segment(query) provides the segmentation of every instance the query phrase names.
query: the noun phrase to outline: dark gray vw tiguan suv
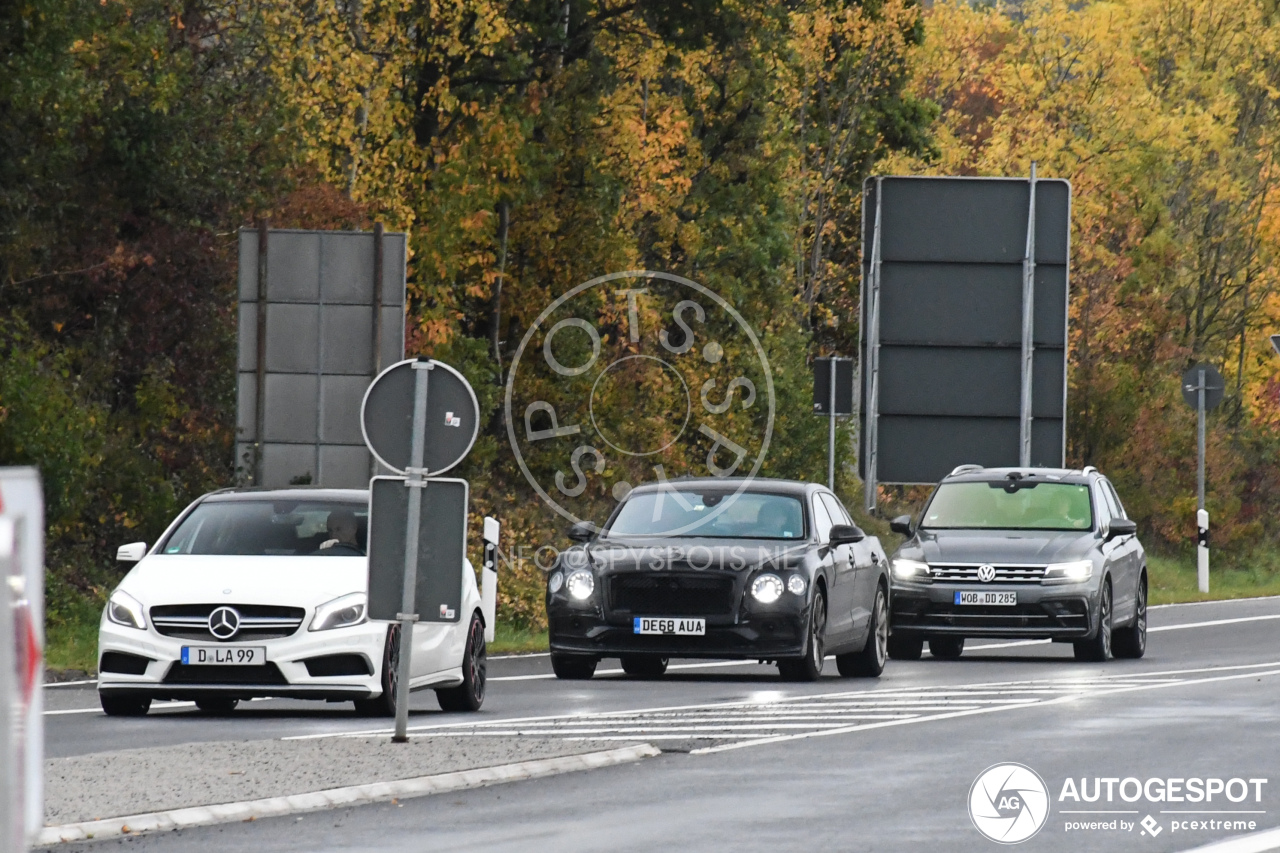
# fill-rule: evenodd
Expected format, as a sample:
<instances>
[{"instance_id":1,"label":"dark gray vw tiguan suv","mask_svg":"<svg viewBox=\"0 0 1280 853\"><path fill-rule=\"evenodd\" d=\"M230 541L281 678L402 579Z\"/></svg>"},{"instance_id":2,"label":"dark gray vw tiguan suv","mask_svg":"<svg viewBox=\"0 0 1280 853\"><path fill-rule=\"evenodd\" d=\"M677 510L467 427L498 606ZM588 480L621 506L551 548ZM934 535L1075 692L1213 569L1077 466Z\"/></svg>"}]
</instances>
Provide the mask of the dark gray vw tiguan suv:
<instances>
[{"instance_id":1,"label":"dark gray vw tiguan suv","mask_svg":"<svg viewBox=\"0 0 1280 853\"><path fill-rule=\"evenodd\" d=\"M963 465L940 482L916 522L906 515L892 520L891 529L908 537L892 557L891 635L887 645L891 658L919 659L926 640L934 658L958 658L968 637L1035 639L1072 642L1077 660L1102 661L1114 657L1140 658L1145 652L1147 624L1147 577L1145 553L1111 483L1093 467L1077 470L1037 468L1015 469Z\"/></svg>"}]
</instances>

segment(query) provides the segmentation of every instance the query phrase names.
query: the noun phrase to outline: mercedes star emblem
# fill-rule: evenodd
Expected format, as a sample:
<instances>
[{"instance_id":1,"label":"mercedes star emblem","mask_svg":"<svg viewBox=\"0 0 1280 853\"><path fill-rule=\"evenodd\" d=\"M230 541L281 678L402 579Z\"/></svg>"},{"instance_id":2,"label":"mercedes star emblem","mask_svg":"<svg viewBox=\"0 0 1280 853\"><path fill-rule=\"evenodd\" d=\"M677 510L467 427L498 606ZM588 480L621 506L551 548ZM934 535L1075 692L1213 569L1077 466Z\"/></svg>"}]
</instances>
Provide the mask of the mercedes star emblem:
<instances>
[{"instance_id":1,"label":"mercedes star emblem","mask_svg":"<svg viewBox=\"0 0 1280 853\"><path fill-rule=\"evenodd\" d=\"M987 564L979 567L977 571L977 576L978 580L984 583L990 583L996 578L996 571L994 566Z\"/></svg>"},{"instance_id":2,"label":"mercedes star emblem","mask_svg":"<svg viewBox=\"0 0 1280 853\"><path fill-rule=\"evenodd\" d=\"M229 640L239 632L241 619L240 614L232 607L218 607L210 614L208 624L210 633L219 640Z\"/></svg>"}]
</instances>

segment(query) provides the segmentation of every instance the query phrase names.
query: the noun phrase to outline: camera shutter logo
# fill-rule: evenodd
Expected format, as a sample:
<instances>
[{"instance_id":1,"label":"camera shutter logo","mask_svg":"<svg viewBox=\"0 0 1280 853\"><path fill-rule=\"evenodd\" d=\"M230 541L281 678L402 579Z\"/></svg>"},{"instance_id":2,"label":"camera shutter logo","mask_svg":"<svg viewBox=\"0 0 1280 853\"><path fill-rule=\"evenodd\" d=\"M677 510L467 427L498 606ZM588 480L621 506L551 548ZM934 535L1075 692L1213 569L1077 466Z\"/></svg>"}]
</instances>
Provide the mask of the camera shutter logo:
<instances>
[{"instance_id":1,"label":"camera shutter logo","mask_svg":"<svg viewBox=\"0 0 1280 853\"><path fill-rule=\"evenodd\" d=\"M240 615L233 607L218 607L210 614L208 622L209 631L214 637L220 640L229 640L239 632L241 620Z\"/></svg>"},{"instance_id":2,"label":"camera shutter logo","mask_svg":"<svg viewBox=\"0 0 1280 853\"><path fill-rule=\"evenodd\" d=\"M1015 844L1029 839L1041 829L1047 820L1049 809L1049 793L1043 780L1032 768L1016 763L1001 763L984 770L974 782L969 793L968 808L972 823L979 832L990 840L1003 844Z\"/></svg>"},{"instance_id":3,"label":"camera shutter logo","mask_svg":"<svg viewBox=\"0 0 1280 853\"><path fill-rule=\"evenodd\" d=\"M989 564L983 564L977 570L977 576L978 580L984 583L991 583L996 577L996 571L995 567Z\"/></svg>"}]
</instances>

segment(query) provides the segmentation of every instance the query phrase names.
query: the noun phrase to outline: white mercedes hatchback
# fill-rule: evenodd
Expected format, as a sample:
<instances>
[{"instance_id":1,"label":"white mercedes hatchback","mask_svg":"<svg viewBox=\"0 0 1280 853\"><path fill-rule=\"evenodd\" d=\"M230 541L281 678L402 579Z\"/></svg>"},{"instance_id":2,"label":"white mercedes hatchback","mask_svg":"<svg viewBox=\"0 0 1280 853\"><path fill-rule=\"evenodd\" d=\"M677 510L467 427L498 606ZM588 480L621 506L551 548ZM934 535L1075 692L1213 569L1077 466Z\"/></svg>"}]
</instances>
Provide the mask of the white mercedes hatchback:
<instances>
[{"instance_id":1,"label":"white mercedes hatchback","mask_svg":"<svg viewBox=\"0 0 1280 853\"><path fill-rule=\"evenodd\" d=\"M206 713L231 713L240 700L261 697L354 701L358 713L392 716L398 688L399 626L367 619L368 491L295 488L280 490L225 490L203 496L181 513L150 551L143 542L120 547L117 559L136 563L110 597L100 623L98 689L102 707L108 715L138 716L147 713L153 699L193 700ZM456 623L420 623L414 630L410 689L434 688L444 710L479 710L485 691L486 650L481 598L469 562L462 571L463 617Z\"/></svg>"}]
</instances>

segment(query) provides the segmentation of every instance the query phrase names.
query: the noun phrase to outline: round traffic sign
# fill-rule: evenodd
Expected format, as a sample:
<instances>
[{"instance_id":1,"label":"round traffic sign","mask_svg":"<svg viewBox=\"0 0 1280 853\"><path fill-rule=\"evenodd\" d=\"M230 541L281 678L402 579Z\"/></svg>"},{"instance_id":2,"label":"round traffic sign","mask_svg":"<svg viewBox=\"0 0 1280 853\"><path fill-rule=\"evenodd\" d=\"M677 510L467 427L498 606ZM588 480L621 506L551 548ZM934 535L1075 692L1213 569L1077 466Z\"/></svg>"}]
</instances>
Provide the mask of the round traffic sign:
<instances>
[{"instance_id":1,"label":"round traffic sign","mask_svg":"<svg viewBox=\"0 0 1280 853\"><path fill-rule=\"evenodd\" d=\"M1201 371L1203 371L1203 378L1205 394L1204 399L1205 410L1210 410L1220 404L1224 396L1225 382L1218 370L1210 364L1200 363L1190 368L1183 373L1181 379L1182 396L1187 404L1194 409L1199 405L1198 399Z\"/></svg>"},{"instance_id":2,"label":"round traffic sign","mask_svg":"<svg viewBox=\"0 0 1280 853\"><path fill-rule=\"evenodd\" d=\"M375 378L365 393L361 410L361 425L365 442L376 459L384 466L402 475L410 466L416 373L427 369L427 394L423 466L432 477L453 468L465 458L478 435L479 409L474 391L462 374L449 365L430 359L408 359L388 367Z\"/></svg>"}]
</instances>

